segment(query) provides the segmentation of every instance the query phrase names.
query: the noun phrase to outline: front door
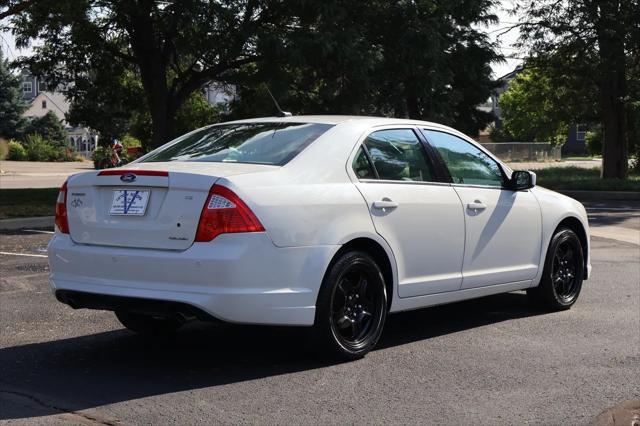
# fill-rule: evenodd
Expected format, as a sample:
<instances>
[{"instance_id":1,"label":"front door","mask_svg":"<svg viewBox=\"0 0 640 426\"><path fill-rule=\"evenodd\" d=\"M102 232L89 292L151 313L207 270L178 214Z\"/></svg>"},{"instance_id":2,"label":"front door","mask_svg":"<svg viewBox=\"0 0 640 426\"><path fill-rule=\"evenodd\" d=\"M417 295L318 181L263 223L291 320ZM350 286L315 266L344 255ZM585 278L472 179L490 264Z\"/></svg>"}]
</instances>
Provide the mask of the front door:
<instances>
[{"instance_id":1,"label":"front door","mask_svg":"<svg viewBox=\"0 0 640 426\"><path fill-rule=\"evenodd\" d=\"M425 130L425 134L432 145L440 154L451 175L453 186L463 204L466 229L462 288L466 289L490 285L532 280L537 274L540 260L542 231L540 207L534 195L529 191L515 191L505 188L505 176L497 162L475 145L459 137L448 133L432 130Z\"/></svg>"},{"instance_id":2,"label":"front door","mask_svg":"<svg viewBox=\"0 0 640 426\"><path fill-rule=\"evenodd\" d=\"M354 171L359 180L356 185L368 204L376 231L387 241L394 253L398 269L398 297L409 297L458 290L461 284L464 243L464 214L458 195L450 185L437 182L432 161L414 129L386 129L371 133L360 147L353 164Z\"/></svg>"}]
</instances>

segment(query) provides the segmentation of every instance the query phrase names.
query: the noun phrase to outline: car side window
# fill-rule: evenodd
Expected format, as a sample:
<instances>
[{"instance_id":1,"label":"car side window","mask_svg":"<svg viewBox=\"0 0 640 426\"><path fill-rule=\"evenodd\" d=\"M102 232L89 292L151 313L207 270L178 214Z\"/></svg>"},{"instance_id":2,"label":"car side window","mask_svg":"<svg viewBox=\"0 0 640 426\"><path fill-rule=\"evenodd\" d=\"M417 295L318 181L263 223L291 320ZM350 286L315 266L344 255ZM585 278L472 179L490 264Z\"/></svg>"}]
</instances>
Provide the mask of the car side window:
<instances>
[{"instance_id":1,"label":"car side window","mask_svg":"<svg viewBox=\"0 0 640 426\"><path fill-rule=\"evenodd\" d=\"M424 148L415 133L410 129L390 129L373 132L369 135L364 142L380 179L385 180L412 181L435 181L434 174L426 155Z\"/></svg>"},{"instance_id":2,"label":"car side window","mask_svg":"<svg viewBox=\"0 0 640 426\"><path fill-rule=\"evenodd\" d=\"M355 158L353 162L353 169L359 179L376 179L375 173L371 164L362 146L358 149L358 153Z\"/></svg>"},{"instance_id":3,"label":"car side window","mask_svg":"<svg viewBox=\"0 0 640 426\"><path fill-rule=\"evenodd\" d=\"M500 168L497 162L481 150L472 144L460 138L450 134L438 131L424 130L427 137L432 146L436 148L442 158L450 173L454 183L491 186L499 187L503 187L503 176Z\"/></svg>"}]
</instances>

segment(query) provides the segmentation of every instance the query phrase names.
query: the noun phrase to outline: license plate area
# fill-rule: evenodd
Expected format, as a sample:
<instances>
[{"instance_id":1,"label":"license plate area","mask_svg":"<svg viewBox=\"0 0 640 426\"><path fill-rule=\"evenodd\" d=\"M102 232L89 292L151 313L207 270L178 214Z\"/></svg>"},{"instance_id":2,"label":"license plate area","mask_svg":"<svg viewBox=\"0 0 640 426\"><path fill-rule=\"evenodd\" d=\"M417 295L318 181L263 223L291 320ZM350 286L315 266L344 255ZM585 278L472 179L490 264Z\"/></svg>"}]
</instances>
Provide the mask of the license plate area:
<instances>
[{"instance_id":1,"label":"license plate area","mask_svg":"<svg viewBox=\"0 0 640 426\"><path fill-rule=\"evenodd\" d=\"M142 216L145 214L150 195L150 191L130 188L125 189L118 189L113 191L112 203L109 211L109 215L120 216Z\"/></svg>"}]
</instances>

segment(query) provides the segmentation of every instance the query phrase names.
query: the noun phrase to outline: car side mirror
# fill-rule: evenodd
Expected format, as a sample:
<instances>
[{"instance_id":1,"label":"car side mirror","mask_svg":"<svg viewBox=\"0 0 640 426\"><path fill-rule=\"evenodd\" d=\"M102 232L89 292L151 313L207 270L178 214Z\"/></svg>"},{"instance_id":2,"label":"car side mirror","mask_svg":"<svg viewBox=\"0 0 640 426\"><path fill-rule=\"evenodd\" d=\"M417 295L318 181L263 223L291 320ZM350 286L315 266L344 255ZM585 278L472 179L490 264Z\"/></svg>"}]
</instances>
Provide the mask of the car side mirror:
<instances>
[{"instance_id":1,"label":"car side mirror","mask_svg":"<svg viewBox=\"0 0 640 426\"><path fill-rule=\"evenodd\" d=\"M536 173L529 171L519 170L513 172L510 181L510 186L512 190L516 191L530 189L536 185Z\"/></svg>"}]
</instances>

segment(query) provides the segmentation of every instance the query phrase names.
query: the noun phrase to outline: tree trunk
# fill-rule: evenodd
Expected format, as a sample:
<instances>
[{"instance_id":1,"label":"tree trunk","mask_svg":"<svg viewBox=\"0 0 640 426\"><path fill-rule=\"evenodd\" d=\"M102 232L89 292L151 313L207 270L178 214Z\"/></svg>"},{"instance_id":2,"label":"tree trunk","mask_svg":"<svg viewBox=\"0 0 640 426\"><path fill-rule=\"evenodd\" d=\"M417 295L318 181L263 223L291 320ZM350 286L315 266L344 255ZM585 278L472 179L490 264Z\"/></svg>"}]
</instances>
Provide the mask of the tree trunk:
<instances>
[{"instance_id":1,"label":"tree trunk","mask_svg":"<svg viewBox=\"0 0 640 426\"><path fill-rule=\"evenodd\" d=\"M604 142L603 147L602 171L601 178L614 178L623 179L627 177L628 167L628 148L626 114L624 104L614 89L608 87L606 88L601 88L601 106L603 113Z\"/></svg>"},{"instance_id":2,"label":"tree trunk","mask_svg":"<svg viewBox=\"0 0 640 426\"><path fill-rule=\"evenodd\" d=\"M626 109L625 101L627 93L625 72L626 68L626 58L624 46L624 38L626 29L617 21L617 11L615 7L615 2L603 2L599 3L600 11L600 17L597 27L600 62L600 82L599 86L604 140L601 178L627 178L628 166L628 141Z\"/></svg>"},{"instance_id":3,"label":"tree trunk","mask_svg":"<svg viewBox=\"0 0 640 426\"><path fill-rule=\"evenodd\" d=\"M160 41L156 39L156 32L151 16L151 12L154 7L154 0L141 0L137 2L126 3L127 10L130 15L130 20L128 29L132 48L138 61L140 75L151 117L152 125L152 138L150 142L150 148L156 148L168 141L173 137L176 107L174 102L175 94L169 89L167 81L167 53L162 49Z\"/></svg>"},{"instance_id":4,"label":"tree trunk","mask_svg":"<svg viewBox=\"0 0 640 426\"><path fill-rule=\"evenodd\" d=\"M152 139L150 144L150 148L153 149L158 147L172 139L174 137L175 119L175 110L168 106L172 103L168 100L164 102L150 103L150 107L152 126Z\"/></svg>"},{"instance_id":5,"label":"tree trunk","mask_svg":"<svg viewBox=\"0 0 640 426\"><path fill-rule=\"evenodd\" d=\"M420 119L419 112L418 99L415 94L408 94L405 99L406 103L407 118L414 119Z\"/></svg>"}]
</instances>

